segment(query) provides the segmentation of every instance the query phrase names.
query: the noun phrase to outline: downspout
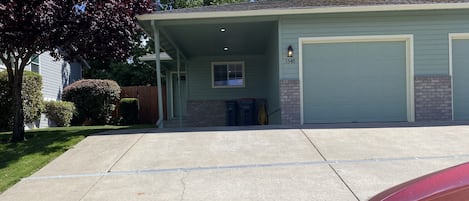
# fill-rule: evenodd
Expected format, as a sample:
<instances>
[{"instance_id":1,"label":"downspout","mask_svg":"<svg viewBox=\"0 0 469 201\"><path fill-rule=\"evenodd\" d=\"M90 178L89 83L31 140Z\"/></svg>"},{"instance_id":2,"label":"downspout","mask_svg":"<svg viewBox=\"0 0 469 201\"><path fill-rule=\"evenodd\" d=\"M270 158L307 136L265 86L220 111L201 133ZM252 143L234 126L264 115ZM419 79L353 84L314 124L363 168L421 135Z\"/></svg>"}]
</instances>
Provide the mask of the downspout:
<instances>
[{"instance_id":1,"label":"downspout","mask_svg":"<svg viewBox=\"0 0 469 201\"><path fill-rule=\"evenodd\" d=\"M157 75L158 105L158 113L159 111L158 117L159 117L155 125L159 128L163 128L163 121L164 117L163 108L162 91L161 78L161 72L160 51L160 36L159 29L156 27L154 19L153 21L152 19L151 24L153 31L153 35L155 50L155 58Z\"/></svg>"},{"instance_id":2,"label":"downspout","mask_svg":"<svg viewBox=\"0 0 469 201\"><path fill-rule=\"evenodd\" d=\"M83 58L81 55L78 55L78 58L83 65L88 69L92 69L91 68L87 61L84 59Z\"/></svg>"}]
</instances>

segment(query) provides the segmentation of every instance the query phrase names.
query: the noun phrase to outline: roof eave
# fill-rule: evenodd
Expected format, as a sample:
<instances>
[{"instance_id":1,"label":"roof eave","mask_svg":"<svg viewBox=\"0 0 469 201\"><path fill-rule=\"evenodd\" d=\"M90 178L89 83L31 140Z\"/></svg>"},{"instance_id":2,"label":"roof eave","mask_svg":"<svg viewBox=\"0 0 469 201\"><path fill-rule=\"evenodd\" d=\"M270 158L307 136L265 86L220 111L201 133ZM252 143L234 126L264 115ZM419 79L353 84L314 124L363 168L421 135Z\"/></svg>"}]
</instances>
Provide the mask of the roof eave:
<instances>
[{"instance_id":1,"label":"roof eave","mask_svg":"<svg viewBox=\"0 0 469 201\"><path fill-rule=\"evenodd\" d=\"M413 4L377 5L355 6L320 7L308 8L296 8L274 9L245 10L243 11L223 11L201 12L177 13L160 13L146 14L137 16L138 21L154 20L158 21L171 20L198 19L221 18L244 17L273 16L304 14L336 13L370 12L389 11L402 11L425 10L437 10L460 9L469 9L469 3L437 3L433 4Z\"/></svg>"}]
</instances>

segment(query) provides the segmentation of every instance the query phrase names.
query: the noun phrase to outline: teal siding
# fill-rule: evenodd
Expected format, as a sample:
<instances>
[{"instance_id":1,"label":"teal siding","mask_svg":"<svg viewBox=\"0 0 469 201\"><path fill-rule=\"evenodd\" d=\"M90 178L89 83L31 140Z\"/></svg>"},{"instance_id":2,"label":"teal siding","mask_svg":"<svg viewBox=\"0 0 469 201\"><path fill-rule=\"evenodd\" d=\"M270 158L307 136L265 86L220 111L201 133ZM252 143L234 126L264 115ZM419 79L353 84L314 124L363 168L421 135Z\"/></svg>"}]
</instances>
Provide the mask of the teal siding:
<instances>
[{"instance_id":1,"label":"teal siding","mask_svg":"<svg viewBox=\"0 0 469 201\"><path fill-rule=\"evenodd\" d=\"M189 100L225 100L241 98L267 98L268 90L267 91L268 83L268 78L266 74L268 67L266 64L266 59L264 55L260 55L256 56L238 56L216 57L199 57L191 58L188 62L188 68L187 68L189 79ZM211 65L212 62L219 62L222 61L245 61L245 88L212 88Z\"/></svg>"},{"instance_id":2,"label":"teal siding","mask_svg":"<svg viewBox=\"0 0 469 201\"><path fill-rule=\"evenodd\" d=\"M453 76L453 87L454 109L454 120L469 120L469 73L469 39L467 40L453 40Z\"/></svg>"},{"instance_id":3,"label":"teal siding","mask_svg":"<svg viewBox=\"0 0 469 201\"><path fill-rule=\"evenodd\" d=\"M406 88L406 47L405 42L361 42L354 43L307 44L303 46L304 56L303 80L304 100L304 123L312 123L354 122L407 121Z\"/></svg>"},{"instance_id":4,"label":"teal siding","mask_svg":"<svg viewBox=\"0 0 469 201\"><path fill-rule=\"evenodd\" d=\"M454 11L433 11L383 12L361 13L323 14L308 15L286 16L280 18L280 24L281 48L285 50L291 44L295 50L295 58L298 58L298 38L303 37L347 36L366 35L381 35L414 34L414 59L415 75L448 75L448 33L453 32L469 32L469 17L467 10L456 10ZM280 69L281 79L299 79L298 61L296 64L281 64Z\"/></svg>"}]
</instances>

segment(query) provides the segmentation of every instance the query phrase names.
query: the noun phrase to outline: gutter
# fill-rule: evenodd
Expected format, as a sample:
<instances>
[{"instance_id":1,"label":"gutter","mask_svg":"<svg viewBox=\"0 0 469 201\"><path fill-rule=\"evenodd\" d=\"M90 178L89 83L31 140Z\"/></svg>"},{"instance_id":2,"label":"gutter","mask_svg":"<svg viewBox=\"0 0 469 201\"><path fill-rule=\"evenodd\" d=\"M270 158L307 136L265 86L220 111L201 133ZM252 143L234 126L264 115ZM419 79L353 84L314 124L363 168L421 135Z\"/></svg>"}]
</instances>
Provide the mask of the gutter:
<instances>
[{"instance_id":1,"label":"gutter","mask_svg":"<svg viewBox=\"0 0 469 201\"><path fill-rule=\"evenodd\" d=\"M199 12L177 13L158 13L146 14L137 16L138 21L151 20L160 20L158 21L167 20L190 19L224 18L237 17L273 16L291 15L300 14L311 14L334 13L372 12L385 11L407 11L430 10L442 10L465 9L469 9L469 3L435 3L433 4L398 4L376 5L354 6L334 6L307 7L285 8L276 8L252 10L228 11L211 11Z\"/></svg>"}]
</instances>

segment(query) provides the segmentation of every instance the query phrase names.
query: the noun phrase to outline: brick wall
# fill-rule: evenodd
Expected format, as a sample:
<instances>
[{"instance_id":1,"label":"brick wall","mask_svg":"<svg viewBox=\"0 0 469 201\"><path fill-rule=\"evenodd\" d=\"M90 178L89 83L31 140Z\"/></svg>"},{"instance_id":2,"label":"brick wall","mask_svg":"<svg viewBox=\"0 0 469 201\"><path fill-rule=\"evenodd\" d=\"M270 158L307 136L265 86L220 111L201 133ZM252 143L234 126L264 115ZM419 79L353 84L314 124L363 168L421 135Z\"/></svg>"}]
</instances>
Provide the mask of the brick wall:
<instances>
[{"instance_id":1,"label":"brick wall","mask_svg":"<svg viewBox=\"0 0 469 201\"><path fill-rule=\"evenodd\" d=\"M280 80L280 99L281 109L282 125L295 125L300 124L300 87L299 80Z\"/></svg>"},{"instance_id":2,"label":"brick wall","mask_svg":"<svg viewBox=\"0 0 469 201\"><path fill-rule=\"evenodd\" d=\"M225 121L226 116L225 111L225 100L189 100L187 104L187 108L186 119L185 123L187 127L200 127L221 126L225 126Z\"/></svg>"},{"instance_id":3,"label":"brick wall","mask_svg":"<svg viewBox=\"0 0 469 201\"><path fill-rule=\"evenodd\" d=\"M448 76L415 76L415 115L416 121L443 121L452 119L452 101L451 82L451 78Z\"/></svg>"}]
</instances>

